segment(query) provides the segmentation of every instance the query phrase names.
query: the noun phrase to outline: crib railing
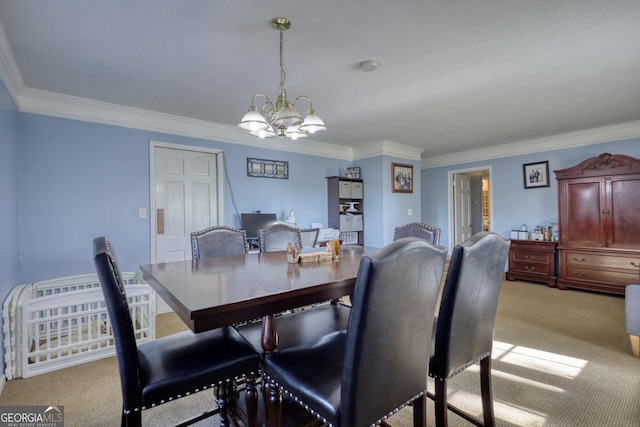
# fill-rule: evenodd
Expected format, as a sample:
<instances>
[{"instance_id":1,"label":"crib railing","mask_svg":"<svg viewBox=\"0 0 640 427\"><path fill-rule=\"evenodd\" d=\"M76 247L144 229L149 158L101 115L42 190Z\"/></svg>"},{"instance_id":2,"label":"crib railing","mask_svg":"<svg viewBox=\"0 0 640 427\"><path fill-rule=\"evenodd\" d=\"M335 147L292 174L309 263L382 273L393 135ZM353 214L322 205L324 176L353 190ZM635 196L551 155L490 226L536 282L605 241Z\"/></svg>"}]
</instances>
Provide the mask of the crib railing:
<instances>
[{"instance_id":1,"label":"crib railing","mask_svg":"<svg viewBox=\"0 0 640 427\"><path fill-rule=\"evenodd\" d=\"M115 354L114 341L103 295L96 275L82 275L17 286L10 293L3 304L3 316L5 375L8 380L21 377L28 377L103 358ZM125 272L123 276L137 340L140 343L155 339L155 321L156 317L155 294L149 286L141 282L140 274Z\"/></svg>"}]
</instances>

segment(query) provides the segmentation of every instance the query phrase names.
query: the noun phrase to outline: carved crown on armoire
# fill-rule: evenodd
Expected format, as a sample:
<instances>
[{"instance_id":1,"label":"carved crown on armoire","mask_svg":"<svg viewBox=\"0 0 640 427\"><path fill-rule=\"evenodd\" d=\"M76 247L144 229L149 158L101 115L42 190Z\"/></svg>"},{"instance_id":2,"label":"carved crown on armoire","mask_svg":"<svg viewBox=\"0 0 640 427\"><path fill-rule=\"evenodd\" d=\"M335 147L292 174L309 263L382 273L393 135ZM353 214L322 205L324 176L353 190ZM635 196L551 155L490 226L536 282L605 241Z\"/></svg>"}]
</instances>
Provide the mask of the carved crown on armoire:
<instances>
[{"instance_id":1,"label":"carved crown on armoire","mask_svg":"<svg viewBox=\"0 0 640 427\"><path fill-rule=\"evenodd\" d=\"M559 237L558 248L559 276L557 282L560 289L576 288L624 295L626 285L637 281L640 268L640 159L620 154L603 153L598 156L589 158L570 168L554 171L558 181Z\"/></svg>"}]
</instances>

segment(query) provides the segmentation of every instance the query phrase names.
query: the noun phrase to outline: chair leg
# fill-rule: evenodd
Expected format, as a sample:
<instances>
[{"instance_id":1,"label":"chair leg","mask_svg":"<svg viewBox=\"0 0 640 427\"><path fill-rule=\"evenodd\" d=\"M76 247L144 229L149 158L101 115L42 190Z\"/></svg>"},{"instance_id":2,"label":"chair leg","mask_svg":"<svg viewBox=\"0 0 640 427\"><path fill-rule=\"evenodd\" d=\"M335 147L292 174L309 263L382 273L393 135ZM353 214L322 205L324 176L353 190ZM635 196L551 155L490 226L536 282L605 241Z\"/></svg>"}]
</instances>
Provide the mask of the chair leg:
<instances>
[{"instance_id":1,"label":"chair leg","mask_svg":"<svg viewBox=\"0 0 640 427\"><path fill-rule=\"evenodd\" d=\"M640 358L640 337L636 335L629 335L630 340L632 349L632 352L635 357Z\"/></svg>"},{"instance_id":2,"label":"chair leg","mask_svg":"<svg viewBox=\"0 0 640 427\"><path fill-rule=\"evenodd\" d=\"M220 427L231 427L229 416L230 408L229 402L230 402L229 390L229 386L224 383L220 383L217 388L216 395L216 399L218 407L220 410L219 416L220 418Z\"/></svg>"},{"instance_id":3,"label":"chair leg","mask_svg":"<svg viewBox=\"0 0 640 427\"><path fill-rule=\"evenodd\" d=\"M265 397L267 400L265 403L265 408L267 419L267 427L280 427L281 425L282 398L280 390L274 380L266 381L265 382Z\"/></svg>"},{"instance_id":4,"label":"chair leg","mask_svg":"<svg viewBox=\"0 0 640 427\"><path fill-rule=\"evenodd\" d=\"M245 382L246 386L245 391L245 400L247 411L247 417L248 427L257 427L257 414L258 396L256 385L256 377L251 375L246 378Z\"/></svg>"},{"instance_id":5,"label":"chair leg","mask_svg":"<svg viewBox=\"0 0 640 427\"><path fill-rule=\"evenodd\" d=\"M121 427L142 427L142 416L141 411L136 411L128 414L123 414L121 420Z\"/></svg>"},{"instance_id":6,"label":"chair leg","mask_svg":"<svg viewBox=\"0 0 640 427\"><path fill-rule=\"evenodd\" d=\"M426 402L427 398L426 394L425 394L412 402L413 410L413 423L414 427L427 427L426 414Z\"/></svg>"},{"instance_id":7,"label":"chair leg","mask_svg":"<svg viewBox=\"0 0 640 427\"><path fill-rule=\"evenodd\" d=\"M481 389L484 424L485 427L491 427L495 426L495 421L493 407L493 401L491 381L491 362L492 364L491 354L480 361Z\"/></svg>"},{"instance_id":8,"label":"chair leg","mask_svg":"<svg viewBox=\"0 0 640 427\"><path fill-rule=\"evenodd\" d=\"M447 412L448 408L447 399L447 382L443 380L437 379L435 381L435 397L434 401L435 407L435 411L436 427L444 427L448 426Z\"/></svg>"}]
</instances>

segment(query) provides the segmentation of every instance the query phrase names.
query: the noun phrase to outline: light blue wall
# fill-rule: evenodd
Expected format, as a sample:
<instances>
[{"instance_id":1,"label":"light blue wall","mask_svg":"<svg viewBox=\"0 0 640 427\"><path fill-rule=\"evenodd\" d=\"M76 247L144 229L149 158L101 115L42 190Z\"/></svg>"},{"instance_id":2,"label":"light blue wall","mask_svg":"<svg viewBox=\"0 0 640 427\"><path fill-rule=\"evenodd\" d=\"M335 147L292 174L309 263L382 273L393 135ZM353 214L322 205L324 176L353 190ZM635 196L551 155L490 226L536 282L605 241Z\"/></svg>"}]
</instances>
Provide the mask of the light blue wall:
<instances>
[{"instance_id":1,"label":"light blue wall","mask_svg":"<svg viewBox=\"0 0 640 427\"><path fill-rule=\"evenodd\" d=\"M23 283L71 275L92 273L94 269L91 256L91 243L95 236L107 235L116 247L123 270L137 270L140 264L150 263L150 242L149 219L138 219L138 207L149 207L149 140L223 149L230 181L238 212L276 212L279 218L294 208L299 227L306 227L312 222L327 223L327 186L324 178L352 164L338 160L249 147L236 144L229 144L30 114L23 114L21 120L23 130L20 139L21 174L23 178L21 188L21 237L23 244L23 256L20 268L20 278ZM246 177L246 157L289 161L289 180ZM239 225L228 186L225 192L225 224Z\"/></svg>"},{"instance_id":2,"label":"light blue wall","mask_svg":"<svg viewBox=\"0 0 640 427\"><path fill-rule=\"evenodd\" d=\"M19 157L18 153L19 139L19 117L17 109L4 85L0 81L0 237L0 303L4 301L11 289L19 283L19 233L18 229L19 219ZM0 366L4 366L4 344L0 341Z\"/></svg>"},{"instance_id":3,"label":"light blue wall","mask_svg":"<svg viewBox=\"0 0 640 427\"><path fill-rule=\"evenodd\" d=\"M387 156L378 156L359 160L353 164L361 167L365 191L364 209L365 239L365 245L375 247L382 247L392 242L393 238L393 231L396 226L403 225L409 222L420 221L421 215L421 196L420 163L417 161ZM391 165L393 162L414 165L414 193L393 193L391 185L392 181ZM412 209L412 216L408 215L408 209Z\"/></svg>"},{"instance_id":4,"label":"light blue wall","mask_svg":"<svg viewBox=\"0 0 640 427\"><path fill-rule=\"evenodd\" d=\"M543 225L556 222L558 217L557 184L553 171L573 166L586 159L606 152L640 157L640 139L619 141L510 157L478 162L465 163L443 167L422 169L422 221L441 228L441 244L449 246L447 177L449 171L462 170L472 168L485 168L492 167L493 221L491 230L505 237L509 237L510 230L519 228L524 222L531 229L536 225ZM550 187L524 190L523 182L523 164L549 161Z\"/></svg>"},{"instance_id":5,"label":"light blue wall","mask_svg":"<svg viewBox=\"0 0 640 427\"><path fill-rule=\"evenodd\" d=\"M364 181L364 214L363 218L364 226L365 246L381 247L382 243L382 236L381 231L383 227L383 205L382 182L384 177L381 172L382 168L382 156L379 156L370 158L358 160L354 165L361 167L361 177Z\"/></svg>"},{"instance_id":6,"label":"light blue wall","mask_svg":"<svg viewBox=\"0 0 640 427\"><path fill-rule=\"evenodd\" d=\"M384 218L382 230L383 242L383 246L392 242L395 227L412 222L420 221L421 215L421 173L419 161L410 160L393 157L385 156L384 160L383 179L382 187L384 198L384 205L383 212ZM413 165L414 180L413 185L413 193L392 193L392 163L394 162L402 164ZM410 208L412 211L412 215L407 214Z\"/></svg>"}]
</instances>

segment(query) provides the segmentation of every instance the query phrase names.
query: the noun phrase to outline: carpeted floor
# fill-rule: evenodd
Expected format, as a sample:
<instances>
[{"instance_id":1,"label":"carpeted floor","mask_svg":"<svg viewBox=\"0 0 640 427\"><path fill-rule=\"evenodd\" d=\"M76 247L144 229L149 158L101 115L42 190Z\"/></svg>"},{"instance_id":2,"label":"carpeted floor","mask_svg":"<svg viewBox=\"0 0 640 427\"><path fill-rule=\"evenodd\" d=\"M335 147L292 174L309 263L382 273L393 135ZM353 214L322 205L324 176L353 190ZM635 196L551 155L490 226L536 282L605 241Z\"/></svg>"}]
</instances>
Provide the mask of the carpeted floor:
<instances>
[{"instance_id":1,"label":"carpeted floor","mask_svg":"<svg viewBox=\"0 0 640 427\"><path fill-rule=\"evenodd\" d=\"M628 337L624 329L624 299L620 297L580 291L560 291L535 283L505 281L501 290L495 334L493 361L493 387L497 426L640 426L640 360L632 356ZM18 379L7 382L0 396L0 405L64 405L66 426L119 426L120 386L114 357L26 379ZM203 392L144 412L143 419L144 425L157 426L172 425L186 417L202 412L213 403L210 392ZM474 366L451 380L449 386L449 401L478 415L480 411L478 368ZM158 321L158 337L184 329L180 320L174 315L160 315ZM389 423L392 427L411 426L411 409L407 408L390 418ZM449 419L451 427L470 425L450 412ZM216 417L196 424L202 426L218 426ZM433 406L429 401L428 414L429 425L434 425Z\"/></svg>"}]
</instances>

